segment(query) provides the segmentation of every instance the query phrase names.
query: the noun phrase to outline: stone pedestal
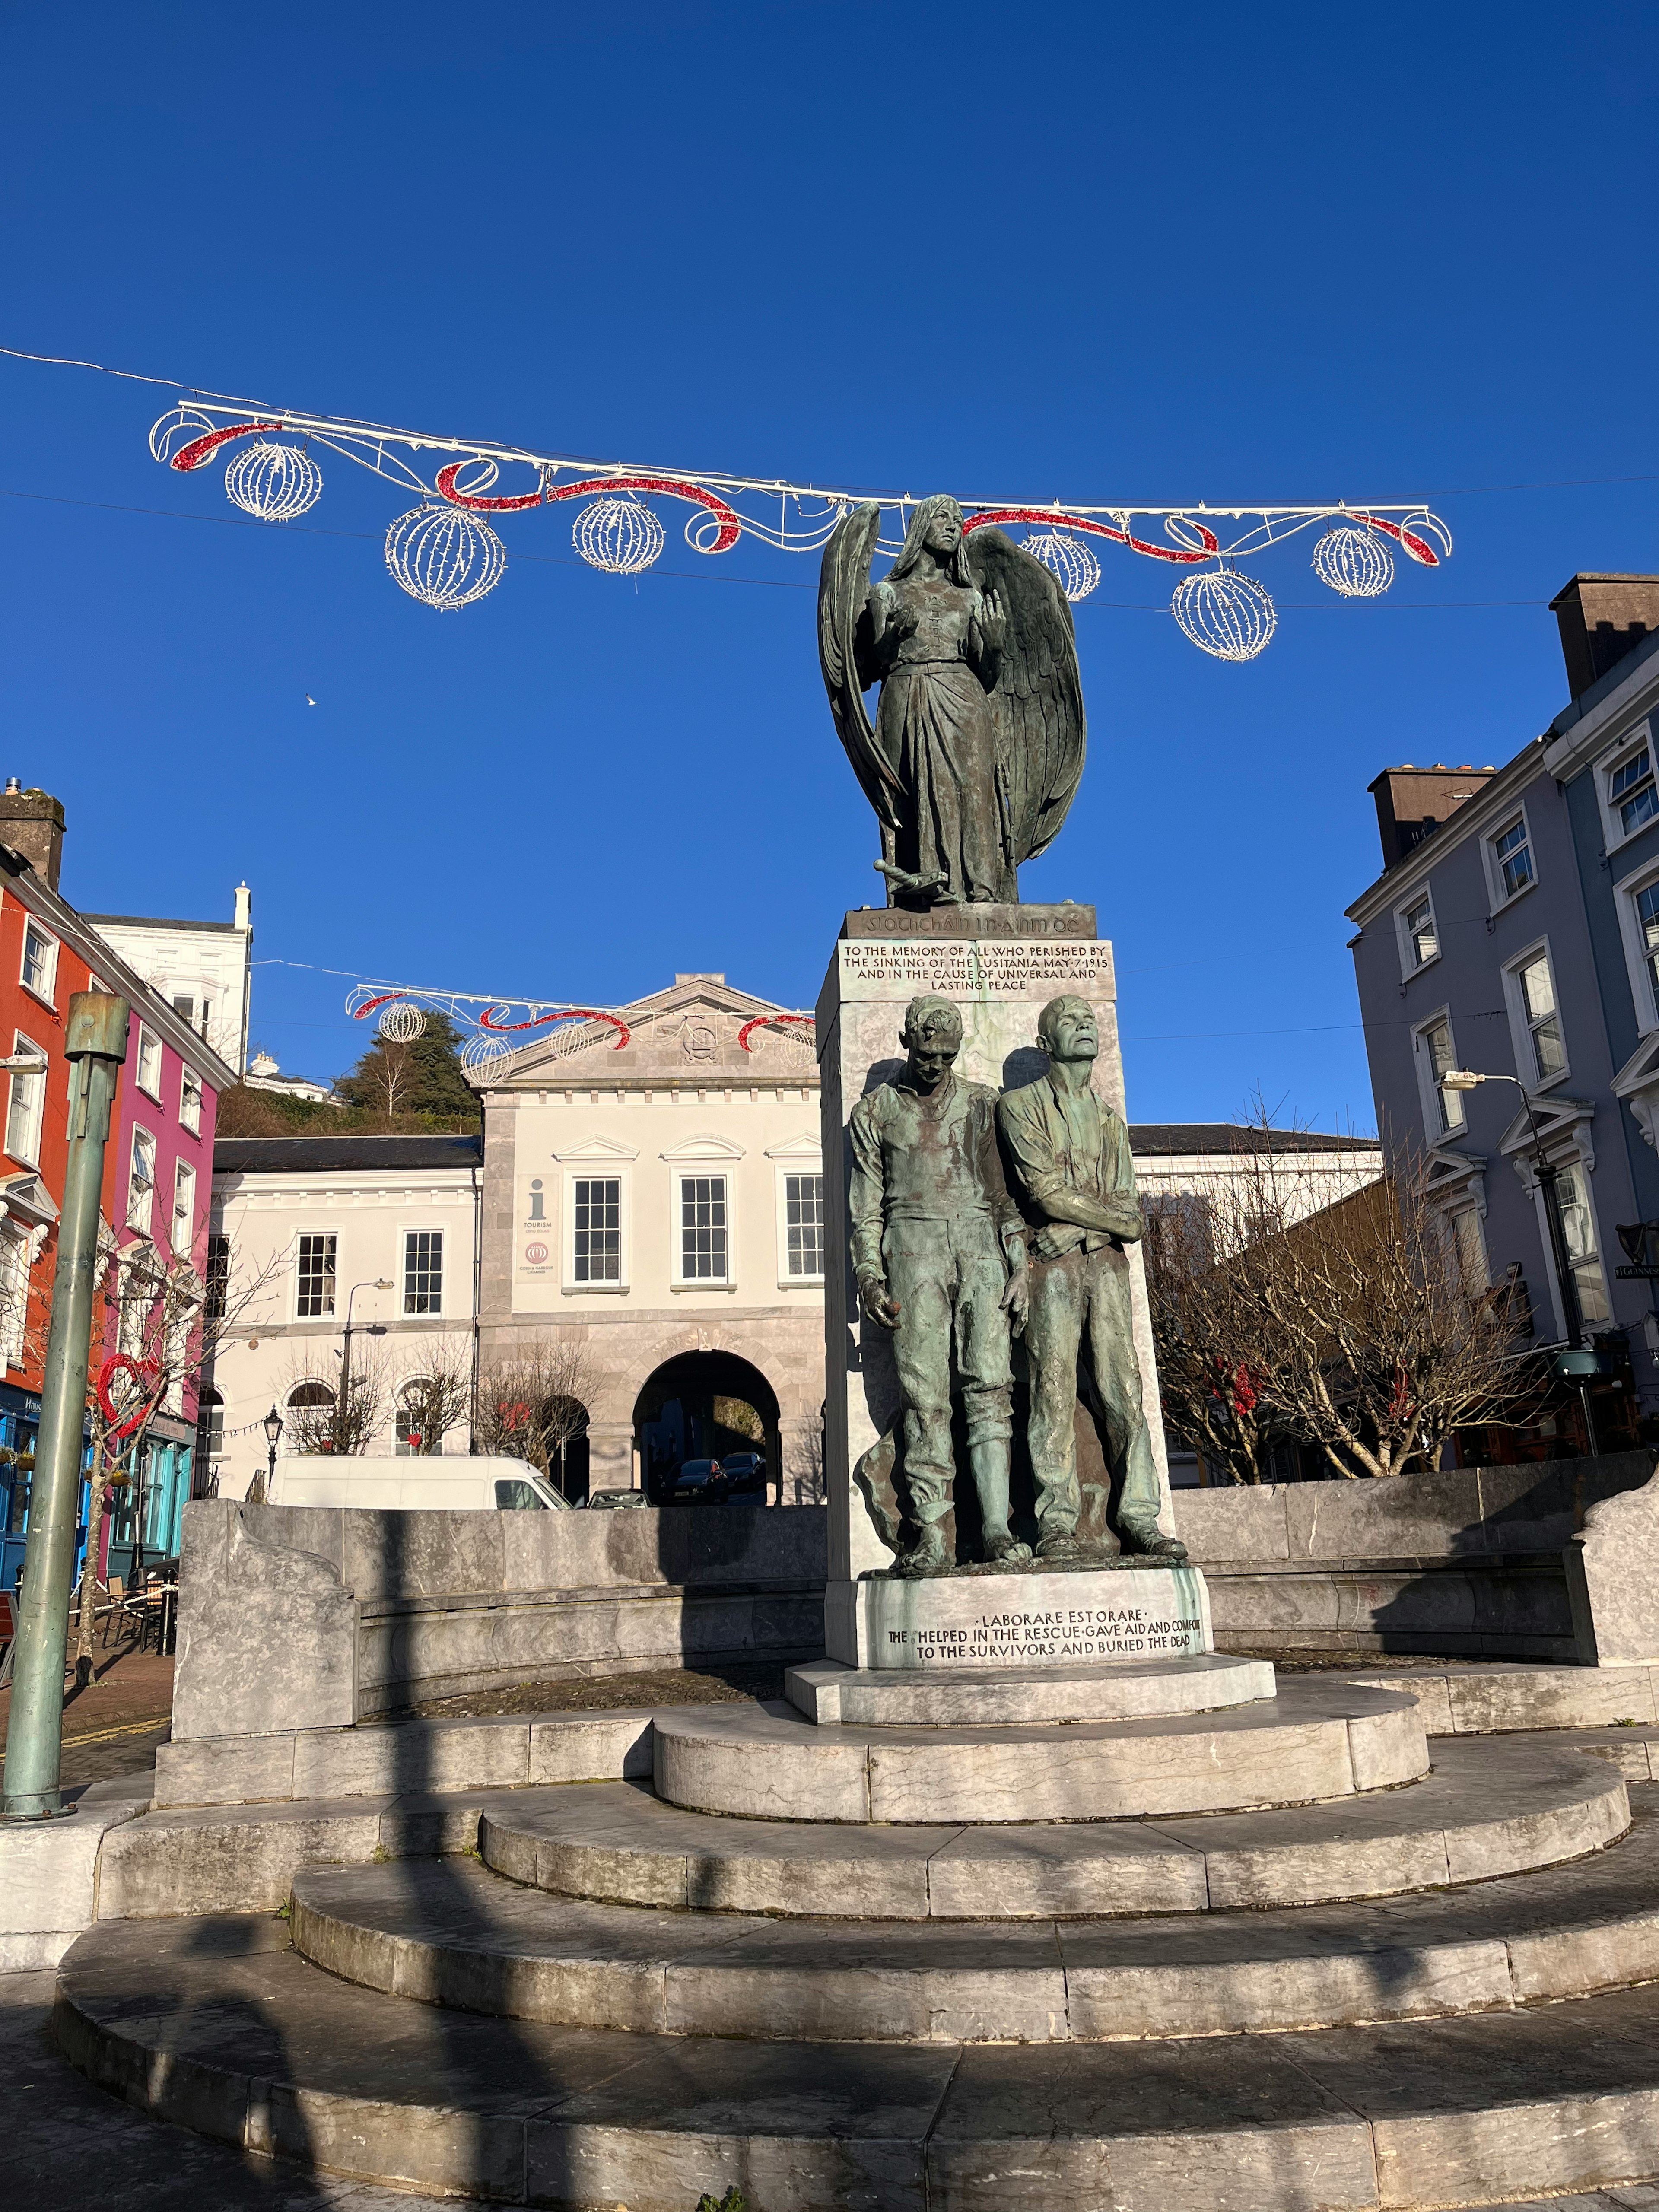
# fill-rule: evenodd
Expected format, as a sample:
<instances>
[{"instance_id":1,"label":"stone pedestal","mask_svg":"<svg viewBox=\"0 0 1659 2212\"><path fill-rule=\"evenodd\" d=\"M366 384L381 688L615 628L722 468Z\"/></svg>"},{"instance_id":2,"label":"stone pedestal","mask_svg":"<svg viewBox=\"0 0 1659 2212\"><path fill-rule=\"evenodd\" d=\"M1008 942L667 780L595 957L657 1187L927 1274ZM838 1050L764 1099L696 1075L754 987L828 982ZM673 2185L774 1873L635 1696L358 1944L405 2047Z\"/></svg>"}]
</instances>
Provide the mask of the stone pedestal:
<instances>
[{"instance_id":1,"label":"stone pedestal","mask_svg":"<svg viewBox=\"0 0 1659 2212\"><path fill-rule=\"evenodd\" d=\"M1099 939L1092 906L966 906L915 913L890 908L848 913L817 1006L825 1177L826 1482L830 1514L825 1648L830 1656L860 1668L888 1665L872 1647L877 1613L920 1606L956 1607L957 1577L919 1586L937 1597L887 1596L906 1586L860 1581L891 1564L896 1528L890 1490L884 1494L878 1470L867 1498L853 1479L855 1465L894 1420L899 1401L890 1337L862 1317L848 1257L848 1121L859 1097L898 1073L905 1056L899 1038L906 1004L920 992L941 992L960 1008L965 1030L957 1073L1001 1091L1040 1078L1048 1063L1035 1038L1041 1008L1062 993L1087 998L1098 1015L1101 1042L1095 1087L1121 1114L1125 1111L1111 946ZM1204 1642L1184 1648L1208 1650L1207 1613L1200 1602L1168 1606L1169 1569L1122 1569L1086 1577L1113 1589L1084 1597L1076 1572L1020 1574L1018 1599L999 1609L988 1603L988 1577L961 1577L962 1603L974 1613L1069 1611L1153 1605L1177 1618L1198 1615L1205 1620ZM1164 1447L1141 1257L1132 1250L1134 1332L1151 1440L1164 1493L1163 1527L1170 1529ZM1091 1422L1079 1414L1079 1469L1084 1489L1083 1531L1116 1548L1106 1528L1107 1477ZM1031 1541L1030 1476L1023 1449L1023 1394L1016 1389L1016 1532ZM959 1473L957 1492L965 1526L946 1531L963 1561L972 1558L972 1485Z\"/></svg>"}]
</instances>

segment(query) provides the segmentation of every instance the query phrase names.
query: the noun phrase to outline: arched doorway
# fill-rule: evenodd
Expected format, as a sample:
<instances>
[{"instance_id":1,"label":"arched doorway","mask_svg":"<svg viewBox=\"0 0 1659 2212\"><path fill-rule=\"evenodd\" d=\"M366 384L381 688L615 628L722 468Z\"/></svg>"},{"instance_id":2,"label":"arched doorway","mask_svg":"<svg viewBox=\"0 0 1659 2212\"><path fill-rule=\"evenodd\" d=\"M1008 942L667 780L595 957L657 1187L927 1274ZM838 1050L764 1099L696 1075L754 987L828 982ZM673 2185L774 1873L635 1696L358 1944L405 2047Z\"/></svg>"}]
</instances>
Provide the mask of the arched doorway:
<instances>
[{"instance_id":1,"label":"arched doorway","mask_svg":"<svg viewBox=\"0 0 1659 2212\"><path fill-rule=\"evenodd\" d=\"M764 1452L769 1485L776 1485L780 1466L779 1408L775 1395L760 1370L738 1356L721 1351L681 1353L656 1369L641 1389L634 1409L634 1430L642 1486L653 1504L661 1504L668 1483L684 1460L748 1449Z\"/></svg>"}]
</instances>

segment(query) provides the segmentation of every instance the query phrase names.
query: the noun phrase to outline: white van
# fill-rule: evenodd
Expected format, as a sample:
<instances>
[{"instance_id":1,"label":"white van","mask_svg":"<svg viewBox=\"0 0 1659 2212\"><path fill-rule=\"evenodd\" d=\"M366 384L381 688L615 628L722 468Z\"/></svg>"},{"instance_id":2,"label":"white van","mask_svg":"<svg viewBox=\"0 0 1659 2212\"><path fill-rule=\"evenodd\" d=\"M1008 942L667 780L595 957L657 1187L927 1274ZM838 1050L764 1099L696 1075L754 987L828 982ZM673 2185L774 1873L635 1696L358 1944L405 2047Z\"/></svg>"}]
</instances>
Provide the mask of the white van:
<instances>
[{"instance_id":1,"label":"white van","mask_svg":"<svg viewBox=\"0 0 1659 2212\"><path fill-rule=\"evenodd\" d=\"M279 1458L267 1493L272 1504L405 1510L569 1510L568 1504L531 1464L513 1456L295 1455Z\"/></svg>"}]
</instances>

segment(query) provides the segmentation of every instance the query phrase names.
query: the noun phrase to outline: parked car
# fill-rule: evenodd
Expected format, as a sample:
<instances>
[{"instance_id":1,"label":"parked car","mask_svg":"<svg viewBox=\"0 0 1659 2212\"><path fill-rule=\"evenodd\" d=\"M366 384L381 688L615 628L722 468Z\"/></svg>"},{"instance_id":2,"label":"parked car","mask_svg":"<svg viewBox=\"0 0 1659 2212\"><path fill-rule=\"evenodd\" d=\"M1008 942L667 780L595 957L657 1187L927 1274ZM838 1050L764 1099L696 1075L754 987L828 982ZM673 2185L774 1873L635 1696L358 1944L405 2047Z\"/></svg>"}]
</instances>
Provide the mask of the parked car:
<instances>
[{"instance_id":1,"label":"parked car","mask_svg":"<svg viewBox=\"0 0 1659 2212\"><path fill-rule=\"evenodd\" d=\"M763 1503L767 1489L768 1475L765 1455L761 1452L744 1451L723 1455L719 1463L729 1500L755 1499Z\"/></svg>"},{"instance_id":2,"label":"parked car","mask_svg":"<svg viewBox=\"0 0 1659 2212\"><path fill-rule=\"evenodd\" d=\"M651 1502L642 1489L605 1489L590 1492L585 1503L587 1510L611 1510L647 1507Z\"/></svg>"},{"instance_id":3,"label":"parked car","mask_svg":"<svg viewBox=\"0 0 1659 2212\"><path fill-rule=\"evenodd\" d=\"M571 1510L566 1501L531 1464L510 1456L362 1455L295 1455L278 1459L270 1489L270 1502L277 1504L406 1510Z\"/></svg>"},{"instance_id":4,"label":"parked car","mask_svg":"<svg viewBox=\"0 0 1659 2212\"><path fill-rule=\"evenodd\" d=\"M674 1475L665 1502L671 1504L703 1505L724 1503L726 1494L721 1462L711 1459L686 1460Z\"/></svg>"}]
</instances>

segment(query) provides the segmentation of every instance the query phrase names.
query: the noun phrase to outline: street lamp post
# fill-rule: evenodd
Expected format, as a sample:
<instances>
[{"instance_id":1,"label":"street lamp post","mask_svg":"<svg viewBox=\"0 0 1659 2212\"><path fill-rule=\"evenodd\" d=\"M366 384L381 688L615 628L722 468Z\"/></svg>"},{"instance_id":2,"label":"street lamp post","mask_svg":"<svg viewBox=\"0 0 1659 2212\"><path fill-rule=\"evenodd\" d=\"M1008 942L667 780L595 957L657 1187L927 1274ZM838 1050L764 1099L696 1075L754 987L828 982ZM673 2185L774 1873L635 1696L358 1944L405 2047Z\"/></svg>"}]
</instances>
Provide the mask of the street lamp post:
<instances>
[{"instance_id":1,"label":"street lamp post","mask_svg":"<svg viewBox=\"0 0 1659 2212\"><path fill-rule=\"evenodd\" d=\"M349 1291L347 1312L344 1326L339 1392L337 1406L336 1436L340 1434L340 1422L349 1420L349 1398L351 1340L353 1330L352 1310L356 1291L364 1288L386 1291L393 1287L389 1278L355 1284ZM370 1333L384 1334L384 1328L375 1324L368 1324Z\"/></svg>"},{"instance_id":2,"label":"street lamp post","mask_svg":"<svg viewBox=\"0 0 1659 2212\"><path fill-rule=\"evenodd\" d=\"M68 1003L64 1051L74 1069L50 1327L32 1493L4 1783L4 1817L9 1820L49 1820L64 1813L60 1785L63 1695L94 1298L97 1277L100 1188L113 1100L126 1047L131 1006L118 995L89 992L72 994Z\"/></svg>"},{"instance_id":3,"label":"street lamp post","mask_svg":"<svg viewBox=\"0 0 1659 2212\"><path fill-rule=\"evenodd\" d=\"M268 1444L268 1463L266 1496L268 1500L274 1480L279 1440L285 1425L275 1402L262 1424Z\"/></svg>"},{"instance_id":4,"label":"street lamp post","mask_svg":"<svg viewBox=\"0 0 1659 2212\"><path fill-rule=\"evenodd\" d=\"M1577 1282L1572 1272L1553 1169L1546 1158L1530 1093L1516 1076L1452 1068L1441 1079L1442 1088L1469 1092L1483 1084L1494 1081L1511 1084L1522 1091L1544 1208L1553 1262L1568 1346L1556 1365L1560 1379L1576 1383L1580 1396L1590 1455L1600 1455L1588 1387L1591 1375L1601 1371L1600 1356L1585 1349Z\"/></svg>"}]
</instances>

